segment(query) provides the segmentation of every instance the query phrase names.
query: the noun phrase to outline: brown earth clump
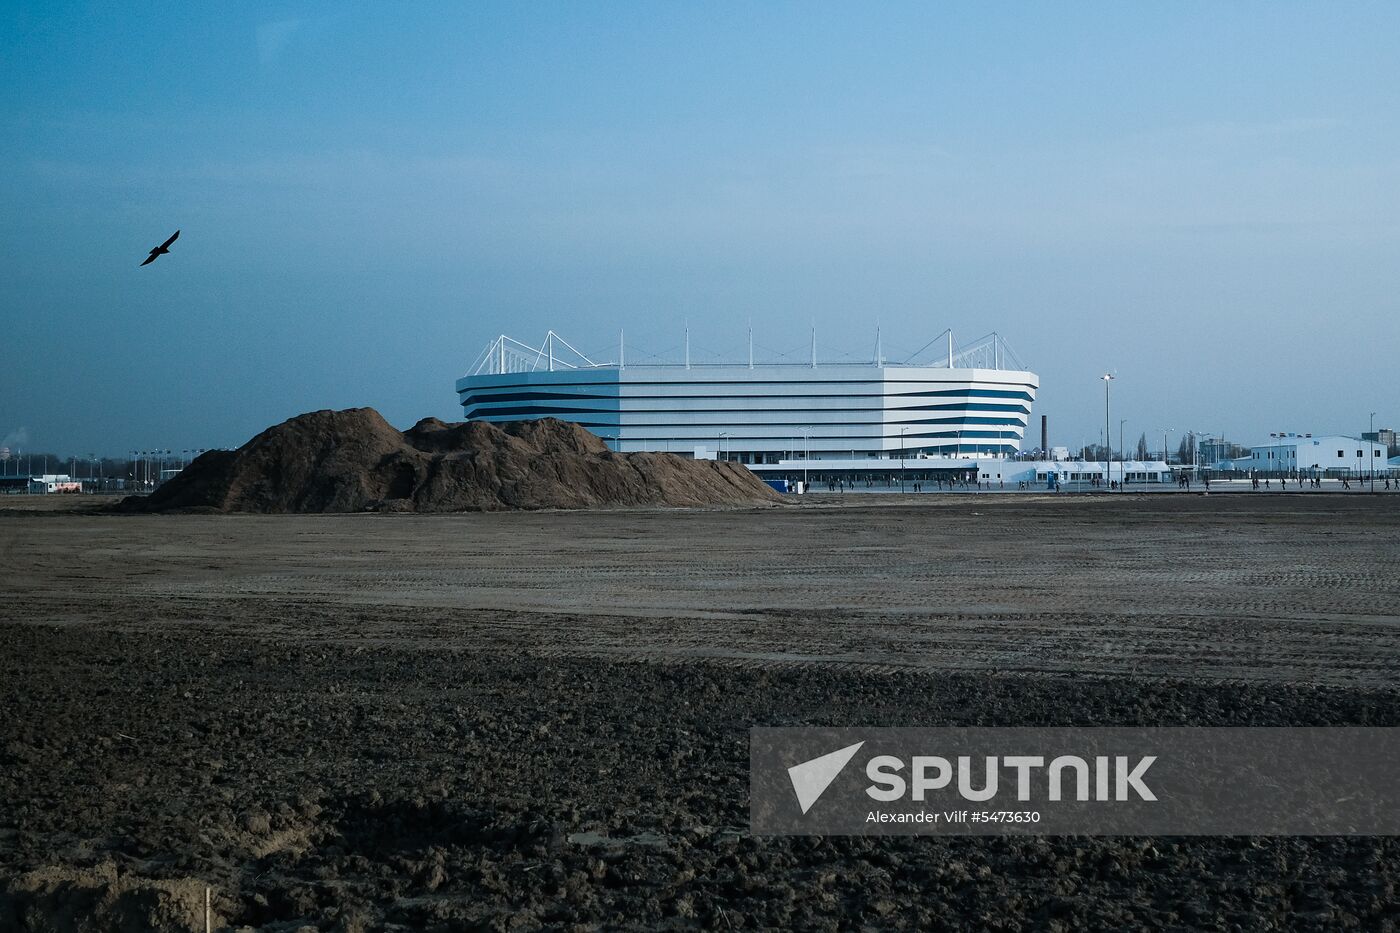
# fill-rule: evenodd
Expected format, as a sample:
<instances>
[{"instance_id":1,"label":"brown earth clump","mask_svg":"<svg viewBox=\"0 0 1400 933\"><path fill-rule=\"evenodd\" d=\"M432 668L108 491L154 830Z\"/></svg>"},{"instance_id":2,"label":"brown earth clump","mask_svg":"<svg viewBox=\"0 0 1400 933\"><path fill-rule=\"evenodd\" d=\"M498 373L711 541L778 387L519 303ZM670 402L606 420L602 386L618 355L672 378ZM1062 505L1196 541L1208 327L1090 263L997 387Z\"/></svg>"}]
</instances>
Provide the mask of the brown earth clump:
<instances>
[{"instance_id":1,"label":"brown earth clump","mask_svg":"<svg viewBox=\"0 0 1400 933\"><path fill-rule=\"evenodd\" d=\"M5 919L18 922L18 929L42 931L76 931L100 930L121 933L157 930L198 932L205 930L205 886L196 878L152 879L121 871L110 859L89 868L50 866L25 873L10 882L0 895L0 927L8 929ZM209 910L210 928L224 928L223 912L228 900L211 892Z\"/></svg>"},{"instance_id":2,"label":"brown earth clump","mask_svg":"<svg viewBox=\"0 0 1400 933\"><path fill-rule=\"evenodd\" d=\"M781 497L741 464L689 459L666 453L613 453L600 438L576 424L552 419L495 424L478 421L448 423L429 417L400 433L371 407L337 411L325 410L300 415L265 430L236 451L208 451L149 496L125 498L121 507L128 511L198 511L280 513L388 511L444 512L551 508L568 509L655 506L689 507L754 505L781 501Z\"/></svg>"}]
</instances>

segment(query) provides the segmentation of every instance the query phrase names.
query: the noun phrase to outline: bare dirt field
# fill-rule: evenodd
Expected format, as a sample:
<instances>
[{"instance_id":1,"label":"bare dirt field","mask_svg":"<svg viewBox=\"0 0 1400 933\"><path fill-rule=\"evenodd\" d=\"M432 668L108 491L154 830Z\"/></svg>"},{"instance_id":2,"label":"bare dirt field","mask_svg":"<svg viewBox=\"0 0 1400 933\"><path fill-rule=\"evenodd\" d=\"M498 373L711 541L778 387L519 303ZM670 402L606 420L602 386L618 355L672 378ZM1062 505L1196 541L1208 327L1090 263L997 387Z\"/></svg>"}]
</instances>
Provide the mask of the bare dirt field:
<instances>
[{"instance_id":1,"label":"bare dirt field","mask_svg":"<svg viewBox=\"0 0 1400 933\"><path fill-rule=\"evenodd\" d=\"M215 928L320 929L603 928L1394 929L1400 921L1400 845L1388 838L1051 838L985 839L752 838L747 831L747 730L754 725L1400 725L1400 503L1378 496L1011 496L905 500L862 496L756 510L308 516L134 516L0 501L0 929L203 929L203 891L210 886Z\"/></svg>"}]
</instances>

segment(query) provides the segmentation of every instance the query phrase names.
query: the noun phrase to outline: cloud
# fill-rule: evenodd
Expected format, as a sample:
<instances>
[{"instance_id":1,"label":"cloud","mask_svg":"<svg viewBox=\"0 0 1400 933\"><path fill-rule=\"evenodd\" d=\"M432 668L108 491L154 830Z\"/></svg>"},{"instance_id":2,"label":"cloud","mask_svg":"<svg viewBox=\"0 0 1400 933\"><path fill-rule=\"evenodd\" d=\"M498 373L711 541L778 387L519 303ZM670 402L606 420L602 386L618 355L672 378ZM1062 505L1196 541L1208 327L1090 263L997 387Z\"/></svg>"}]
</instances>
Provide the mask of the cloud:
<instances>
[{"instance_id":1,"label":"cloud","mask_svg":"<svg viewBox=\"0 0 1400 933\"><path fill-rule=\"evenodd\" d=\"M301 25L301 19L274 20L257 26L256 39L260 63L265 66L272 64L281 54Z\"/></svg>"}]
</instances>

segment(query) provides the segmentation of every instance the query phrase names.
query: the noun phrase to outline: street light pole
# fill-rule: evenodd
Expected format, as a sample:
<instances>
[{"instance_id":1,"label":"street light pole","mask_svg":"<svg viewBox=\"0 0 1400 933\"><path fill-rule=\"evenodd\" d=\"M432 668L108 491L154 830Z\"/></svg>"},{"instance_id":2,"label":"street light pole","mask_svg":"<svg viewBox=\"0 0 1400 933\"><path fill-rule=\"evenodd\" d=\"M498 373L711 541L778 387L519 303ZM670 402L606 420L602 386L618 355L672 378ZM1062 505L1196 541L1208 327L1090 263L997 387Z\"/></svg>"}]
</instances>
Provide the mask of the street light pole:
<instances>
[{"instance_id":1,"label":"street light pole","mask_svg":"<svg viewBox=\"0 0 1400 933\"><path fill-rule=\"evenodd\" d=\"M1368 467L1370 475L1370 492L1375 493L1374 479L1375 467L1375 448L1373 446L1368 448ZM1378 444L1374 426L1375 412L1370 412L1370 432L1372 439L1367 442L1372 445Z\"/></svg>"},{"instance_id":2,"label":"street light pole","mask_svg":"<svg viewBox=\"0 0 1400 933\"><path fill-rule=\"evenodd\" d=\"M1105 446L1109 448L1105 462L1105 472L1111 479L1111 444L1110 421L1110 389L1111 383L1115 377L1109 373L1105 373L1102 378L1105 383L1105 429L1104 436Z\"/></svg>"},{"instance_id":3,"label":"street light pole","mask_svg":"<svg viewBox=\"0 0 1400 933\"><path fill-rule=\"evenodd\" d=\"M1124 426L1126 419L1120 419L1120 444L1119 448L1120 476L1120 492L1125 484L1124 459L1125 454L1124 441Z\"/></svg>"},{"instance_id":4,"label":"street light pole","mask_svg":"<svg viewBox=\"0 0 1400 933\"><path fill-rule=\"evenodd\" d=\"M809 484L808 472L810 456L810 443L809 438L810 426L802 426L804 441L804 456L803 460L804 466L804 474L803 487L805 493L807 491Z\"/></svg>"},{"instance_id":5,"label":"street light pole","mask_svg":"<svg viewBox=\"0 0 1400 933\"><path fill-rule=\"evenodd\" d=\"M904 493L905 489L905 433L908 429L908 426L903 426L900 430L901 443L900 452L900 475L901 493Z\"/></svg>"}]
</instances>

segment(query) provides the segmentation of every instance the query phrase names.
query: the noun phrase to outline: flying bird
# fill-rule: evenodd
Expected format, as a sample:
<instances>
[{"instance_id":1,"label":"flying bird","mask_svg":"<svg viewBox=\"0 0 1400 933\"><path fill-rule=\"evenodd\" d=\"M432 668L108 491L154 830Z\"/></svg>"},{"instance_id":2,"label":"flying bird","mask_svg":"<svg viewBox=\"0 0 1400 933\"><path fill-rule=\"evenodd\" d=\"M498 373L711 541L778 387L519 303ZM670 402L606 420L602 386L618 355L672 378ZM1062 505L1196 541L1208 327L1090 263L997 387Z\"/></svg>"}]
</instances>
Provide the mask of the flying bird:
<instances>
[{"instance_id":1,"label":"flying bird","mask_svg":"<svg viewBox=\"0 0 1400 933\"><path fill-rule=\"evenodd\" d=\"M176 240L180 234L179 229L160 246L151 249L150 254L140 265L144 266L154 261L158 256L169 253L169 246Z\"/></svg>"}]
</instances>

